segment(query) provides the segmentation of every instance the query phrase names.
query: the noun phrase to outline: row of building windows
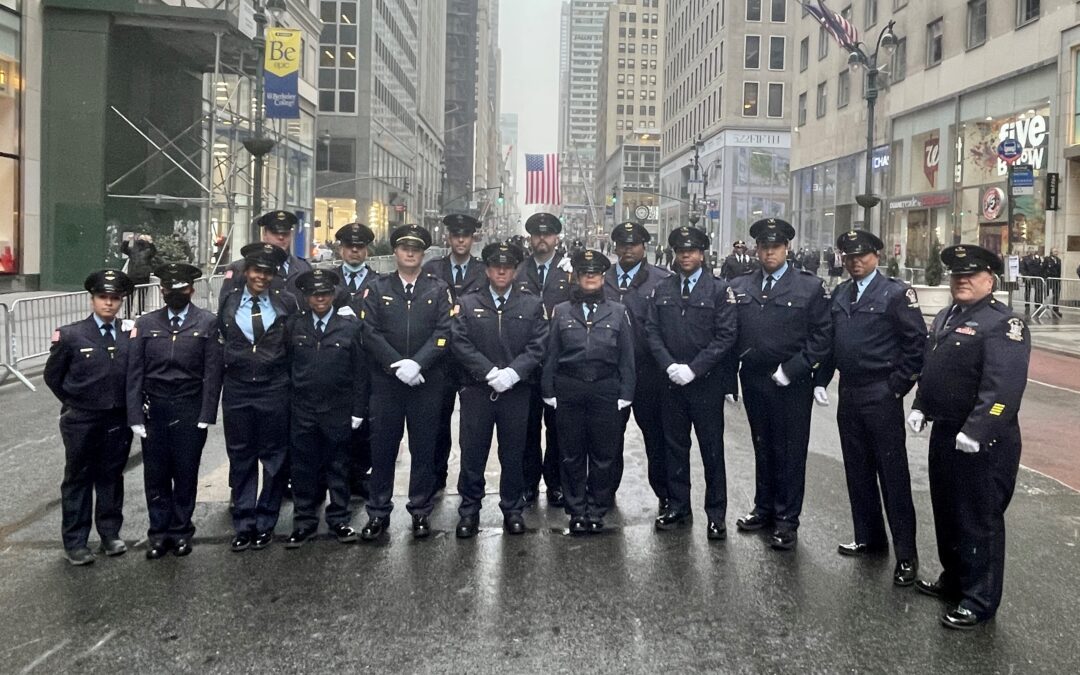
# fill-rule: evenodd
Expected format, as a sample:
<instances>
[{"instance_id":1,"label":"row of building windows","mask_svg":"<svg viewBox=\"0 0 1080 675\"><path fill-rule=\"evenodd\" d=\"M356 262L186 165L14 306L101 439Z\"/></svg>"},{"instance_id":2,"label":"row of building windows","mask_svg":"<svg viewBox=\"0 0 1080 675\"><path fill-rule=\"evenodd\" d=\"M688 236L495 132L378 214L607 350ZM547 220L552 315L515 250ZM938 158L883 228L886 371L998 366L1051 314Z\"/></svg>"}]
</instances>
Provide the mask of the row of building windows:
<instances>
[{"instance_id":1,"label":"row of building windows","mask_svg":"<svg viewBox=\"0 0 1080 675\"><path fill-rule=\"evenodd\" d=\"M634 115L634 104L617 104L616 109L616 113L620 115L626 114L629 115ZM641 104L638 108L638 114L643 115L656 116L656 107L653 105L646 106Z\"/></svg>"},{"instance_id":2,"label":"row of building windows","mask_svg":"<svg viewBox=\"0 0 1080 675\"><path fill-rule=\"evenodd\" d=\"M686 4L676 20L668 25L666 45L669 52L666 56L665 75L667 79L683 71L693 61L724 25L724 3L714 3L707 15L698 14L703 8L703 3L699 0L693 0ZM697 26L692 33L688 33L691 19L698 19ZM669 10L668 16L672 16Z\"/></svg>"},{"instance_id":3,"label":"row of building windows","mask_svg":"<svg viewBox=\"0 0 1080 675\"><path fill-rule=\"evenodd\" d=\"M404 89L408 92L410 99L416 100L416 91L415 86L411 79L401 67L390 50L376 34L375 39L375 52Z\"/></svg>"},{"instance_id":4,"label":"row of building windows","mask_svg":"<svg viewBox=\"0 0 1080 675\"><path fill-rule=\"evenodd\" d=\"M722 107L723 99L722 86L712 91L709 95L700 101L696 107L686 112L664 132L664 147L673 149L681 146L696 137L698 133L722 118Z\"/></svg>"},{"instance_id":5,"label":"row of building windows","mask_svg":"<svg viewBox=\"0 0 1080 675\"><path fill-rule=\"evenodd\" d=\"M399 27L390 9L386 4L384 0L378 0L377 5L378 12L392 35L393 35L399 46L411 65L416 68L417 58L410 45L410 41Z\"/></svg>"},{"instance_id":6,"label":"row of building windows","mask_svg":"<svg viewBox=\"0 0 1080 675\"><path fill-rule=\"evenodd\" d=\"M633 54L637 53L637 45L634 43L618 43L617 51L621 54ZM639 52L643 55L647 54L656 55L658 52L658 44L652 44L648 45L642 44Z\"/></svg>"},{"instance_id":7,"label":"row of building windows","mask_svg":"<svg viewBox=\"0 0 1080 675\"><path fill-rule=\"evenodd\" d=\"M619 37L633 39L638 37L637 29L633 27L628 28L624 27L619 27ZM640 38L645 39L659 39L658 29L651 29L641 28Z\"/></svg>"},{"instance_id":8,"label":"row of building windows","mask_svg":"<svg viewBox=\"0 0 1080 675\"><path fill-rule=\"evenodd\" d=\"M767 95L765 109L765 115L769 118L782 118L784 114L784 106L785 84L776 82L769 82L766 88ZM742 117L758 117L760 113L760 91L761 83L753 81L745 81L743 85L743 94Z\"/></svg>"},{"instance_id":9,"label":"row of building windows","mask_svg":"<svg viewBox=\"0 0 1080 675\"><path fill-rule=\"evenodd\" d=\"M619 13L619 23L633 23L637 22L638 13L631 11L630 13L623 11ZM659 24L659 14L655 13L643 13L639 16L641 17L641 22L647 24Z\"/></svg>"},{"instance_id":10,"label":"row of building windows","mask_svg":"<svg viewBox=\"0 0 1080 675\"><path fill-rule=\"evenodd\" d=\"M621 58L617 59L617 69L635 69L637 61L634 59L628 59ZM654 70L658 70L658 62L654 59L649 60L641 59L641 69L646 70L650 69Z\"/></svg>"},{"instance_id":11,"label":"row of building windows","mask_svg":"<svg viewBox=\"0 0 1080 675\"><path fill-rule=\"evenodd\" d=\"M630 90L618 89L616 92L616 98L621 100L624 99L635 100L635 90L631 89ZM641 100L656 100L656 90L641 90L640 95Z\"/></svg>"},{"instance_id":12,"label":"row of building windows","mask_svg":"<svg viewBox=\"0 0 1080 675\"><path fill-rule=\"evenodd\" d=\"M713 80L724 72L724 42L722 41L710 51L706 53L704 58L695 69L685 74L682 81L678 86L674 86L669 80L665 82L668 92L665 102L665 117L671 116L695 97L697 92L707 88Z\"/></svg>"},{"instance_id":13,"label":"row of building windows","mask_svg":"<svg viewBox=\"0 0 1080 675\"><path fill-rule=\"evenodd\" d=\"M746 21L751 22L759 22L763 21L763 5L768 4L770 11L769 17L771 22L776 23L782 23L786 22L786 0L769 0L765 4L761 0L746 0Z\"/></svg>"},{"instance_id":14,"label":"row of building windows","mask_svg":"<svg viewBox=\"0 0 1080 675\"><path fill-rule=\"evenodd\" d=\"M631 73L630 74L618 73L616 77L618 84L635 84L636 79L635 74ZM641 84L657 85L657 77L654 75L647 76L643 74L640 79Z\"/></svg>"},{"instance_id":15,"label":"row of building windows","mask_svg":"<svg viewBox=\"0 0 1080 675\"><path fill-rule=\"evenodd\" d=\"M744 68L752 70L761 68L761 55L762 35L744 35ZM785 70L786 36L769 36L768 70Z\"/></svg>"}]
</instances>

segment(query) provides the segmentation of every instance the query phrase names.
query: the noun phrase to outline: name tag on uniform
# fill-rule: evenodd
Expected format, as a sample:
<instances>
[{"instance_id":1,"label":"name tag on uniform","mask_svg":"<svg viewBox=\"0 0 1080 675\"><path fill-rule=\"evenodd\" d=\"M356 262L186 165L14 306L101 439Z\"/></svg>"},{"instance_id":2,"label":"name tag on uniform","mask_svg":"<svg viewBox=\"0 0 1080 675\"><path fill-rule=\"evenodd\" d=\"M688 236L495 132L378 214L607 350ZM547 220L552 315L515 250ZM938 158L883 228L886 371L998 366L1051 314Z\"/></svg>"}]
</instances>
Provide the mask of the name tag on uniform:
<instances>
[{"instance_id":1,"label":"name tag on uniform","mask_svg":"<svg viewBox=\"0 0 1080 675\"><path fill-rule=\"evenodd\" d=\"M87 347L89 348L81 348L80 351L82 353L87 353L91 352L95 349L91 347Z\"/></svg>"}]
</instances>

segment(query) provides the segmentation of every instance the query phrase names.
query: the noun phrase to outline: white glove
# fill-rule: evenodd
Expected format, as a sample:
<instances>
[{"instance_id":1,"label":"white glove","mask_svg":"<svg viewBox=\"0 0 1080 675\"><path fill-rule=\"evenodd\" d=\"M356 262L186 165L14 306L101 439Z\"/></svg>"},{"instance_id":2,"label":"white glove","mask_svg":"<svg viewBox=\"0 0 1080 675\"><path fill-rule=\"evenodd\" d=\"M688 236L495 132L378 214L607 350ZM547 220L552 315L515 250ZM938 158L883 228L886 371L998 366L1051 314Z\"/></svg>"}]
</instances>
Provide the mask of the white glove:
<instances>
[{"instance_id":1,"label":"white glove","mask_svg":"<svg viewBox=\"0 0 1080 675\"><path fill-rule=\"evenodd\" d=\"M632 402L627 400L618 399L617 404L617 410L621 411L629 407Z\"/></svg>"},{"instance_id":2,"label":"white glove","mask_svg":"<svg viewBox=\"0 0 1080 675\"><path fill-rule=\"evenodd\" d=\"M134 435L142 439L147 439L147 433L145 425L138 424L140 425L132 425L130 428Z\"/></svg>"},{"instance_id":3,"label":"white glove","mask_svg":"<svg viewBox=\"0 0 1080 675\"><path fill-rule=\"evenodd\" d=\"M497 367L492 367L492 369L486 374L485 378L488 383L490 383L494 377L498 374L499 370Z\"/></svg>"},{"instance_id":4,"label":"white glove","mask_svg":"<svg viewBox=\"0 0 1080 675\"><path fill-rule=\"evenodd\" d=\"M955 443L955 448L966 453L976 453L980 451L980 442L961 432L956 436Z\"/></svg>"},{"instance_id":5,"label":"white glove","mask_svg":"<svg viewBox=\"0 0 1080 675\"><path fill-rule=\"evenodd\" d=\"M674 371L678 369L680 364L674 363L670 365L669 365L667 369L666 370L666 374L670 377Z\"/></svg>"},{"instance_id":6,"label":"white glove","mask_svg":"<svg viewBox=\"0 0 1080 675\"><path fill-rule=\"evenodd\" d=\"M778 366L777 370L772 374L771 378L778 386L783 387L788 386L791 382L790 380L782 370L782 366Z\"/></svg>"},{"instance_id":7,"label":"white glove","mask_svg":"<svg viewBox=\"0 0 1080 675\"><path fill-rule=\"evenodd\" d=\"M351 429L354 430L358 429L363 423L363 418L355 417L351 417Z\"/></svg>"},{"instance_id":8,"label":"white glove","mask_svg":"<svg viewBox=\"0 0 1080 675\"><path fill-rule=\"evenodd\" d=\"M926 422L924 413L918 410L912 410L912 411L907 418L907 423L909 427L915 433L920 433L925 428Z\"/></svg>"},{"instance_id":9,"label":"white glove","mask_svg":"<svg viewBox=\"0 0 1080 675\"><path fill-rule=\"evenodd\" d=\"M511 368L507 367L499 370L495 377L489 380L489 384L496 392L501 393L509 390L520 381L520 376Z\"/></svg>"},{"instance_id":10,"label":"white glove","mask_svg":"<svg viewBox=\"0 0 1080 675\"><path fill-rule=\"evenodd\" d=\"M819 406L826 407L830 404L829 398L826 389L823 387L815 387L813 391L814 400Z\"/></svg>"},{"instance_id":11,"label":"white glove","mask_svg":"<svg viewBox=\"0 0 1080 675\"><path fill-rule=\"evenodd\" d=\"M425 383L425 380L422 374L417 374L415 378L406 383L411 387L415 387Z\"/></svg>"},{"instance_id":12,"label":"white glove","mask_svg":"<svg viewBox=\"0 0 1080 675\"><path fill-rule=\"evenodd\" d=\"M729 404L734 406L738 406L738 401L735 395L730 393L725 395L725 401Z\"/></svg>"},{"instance_id":13,"label":"white glove","mask_svg":"<svg viewBox=\"0 0 1080 675\"><path fill-rule=\"evenodd\" d=\"M396 377L401 381L411 386L415 386L414 381L419 374L421 369L419 364L413 360L409 359L403 359L390 364L390 367L394 369Z\"/></svg>"},{"instance_id":14,"label":"white glove","mask_svg":"<svg viewBox=\"0 0 1080 675\"><path fill-rule=\"evenodd\" d=\"M669 376L672 382L678 385L683 386L687 385L695 379L696 375L688 365L682 364L678 364L678 368L671 374Z\"/></svg>"},{"instance_id":15,"label":"white glove","mask_svg":"<svg viewBox=\"0 0 1080 675\"><path fill-rule=\"evenodd\" d=\"M201 430L205 430L209 428L209 423L204 422L201 422L197 423L197 428Z\"/></svg>"},{"instance_id":16,"label":"white glove","mask_svg":"<svg viewBox=\"0 0 1080 675\"><path fill-rule=\"evenodd\" d=\"M542 398L544 404L554 409L558 408L557 407L557 399L553 397L551 398Z\"/></svg>"},{"instance_id":17,"label":"white glove","mask_svg":"<svg viewBox=\"0 0 1080 675\"><path fill-rule=\"evenodd\" d=\"M563 256L557 264L556 267L561 270L565 272L572 272L573 270L572 263L569 256Z\"/></svg>"}]
</instances>

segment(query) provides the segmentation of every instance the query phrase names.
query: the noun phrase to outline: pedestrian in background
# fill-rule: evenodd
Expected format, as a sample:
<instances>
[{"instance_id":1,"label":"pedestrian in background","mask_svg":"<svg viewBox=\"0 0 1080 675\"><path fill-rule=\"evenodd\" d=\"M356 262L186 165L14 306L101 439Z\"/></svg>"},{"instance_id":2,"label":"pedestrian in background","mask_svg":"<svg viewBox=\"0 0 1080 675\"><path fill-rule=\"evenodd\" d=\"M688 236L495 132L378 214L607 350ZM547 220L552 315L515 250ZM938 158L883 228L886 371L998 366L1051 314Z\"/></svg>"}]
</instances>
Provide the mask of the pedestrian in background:
<instances>
[{"instance_id":1,"label":"pedestrian in background","mask_svg":"<svg viewBox=\"0 0 1080 675\"><path fill-rule=\"evenodd\" d=\"M62 403L59 426L65 449L65 467L61 490L62 539L66 558L74 566L93 564L94 556L87 544L91 526L95 524L101 541L100 550L109 557L126 553L126 544L120 537L124 491L123 471L129 455L132 436L126 420L126 388L130 324L117 319L125 298L131 295L135 285L123 271L106 269L89 274L83 286L91 295L92 314L86 319L55 329L44 373L44 382Z\"/></svg>"},{"instance_id":2,"label":"pedestrian in background","mask_svg":"<svg viewBox=\"0 0 1080 675\"><path fill-rule=\"evenodd\" d=\"M1060 318L1062 315L1060 309L1061 301L1060 294L1062 270L1062 263L1059 249L1055 247L1051 249L1051 253L1044 258L1041 274L1047 286L1047 301L1051 306L1053 313Z\"/></svg>"},{"instance_id":3,"label":"pedestrian in background","mask_svg":"<svg viewBox=\"0 0 1080 675\"><path fill-rule=\"evenodd\" d=\"M196 500L199 467L209 425L216 423L222 380L222 349L219 339L217 316L192 304L195 280L202 276L201 269L185 263L166 263L153 272L160 280L165 306L139 318L131 332L127 378L127 422L134 435L142 439L143 473L149 520L146 557L151 560L163 557L171 550L179 557L191 553L195 528L192 521Z\"/></svg>"},{"instance_id":4,"label":"pedestrian in background","mask_svg":"<svg viewBox=\"0 0 1080 675\"><path fill-rule=\"evenodd\" d=\"M127 275L136 286L143 286L150 283L150 277L156 263L157 251L150 234L140 233L124 240L121 245L121 253L128 256ZM142 315L145 308L145 302L146 288L136 288L134 295L135 304L134 311L128 314Z\"/></svg>"}]
</instances>

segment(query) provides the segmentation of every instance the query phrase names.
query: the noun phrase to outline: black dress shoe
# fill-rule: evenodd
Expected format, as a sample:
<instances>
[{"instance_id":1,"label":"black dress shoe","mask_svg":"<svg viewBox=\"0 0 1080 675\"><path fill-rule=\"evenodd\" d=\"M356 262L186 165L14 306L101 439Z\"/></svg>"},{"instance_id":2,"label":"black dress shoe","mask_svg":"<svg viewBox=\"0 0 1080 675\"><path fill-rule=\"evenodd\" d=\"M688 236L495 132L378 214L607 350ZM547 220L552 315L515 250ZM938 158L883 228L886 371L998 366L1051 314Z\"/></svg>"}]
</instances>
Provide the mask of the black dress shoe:
<instances>
[{"instance_id":1,"label":"black dress shoe","mask_svg":"<svg viewBox=\"0 0 1080 675\"><path fill-rule=\"evenodd\" d=\"M973 612L963 607L958 606L941 616L940 620L943 625L951 629L964 630L970 630L987 621L987 619L981 619Z\"/></svg>"},{"instance_id":2,"label":"black dress shoe","mask_svg":"<svg viewBox=\"0 0 1080 675\"><path fill-rule=\"evenodd\" d=\"M479 518L475 515L461 516L455 531L456 538L466 539L474 537L478 533L479 527Z\"/></svg>"},{"instance_id":3,"label":"black dress shoe","mask_svg":"<svg viewBox=\"0 0 1080 675\"><path fill-rule=\"evenodd\" d=\"M101 540L100 551L107 556L112 557L118 556L123 554L127 551L127 547L124 541L120 537Z\"/></svg>"},{"instance_id":4,"label":"black dress shoe","mask_svg":"<svg viewBox=\"0 0 1080 675\"><path fill-rule=\"evenodd\" d=\"M863 557L868 555L881 553L885 551L885 547L872 545L863 543L852 542L838 545L837 551L840 555L852 557Z\"/></svg>"},{"instance_id":5,"label":"black dress shoe","mask_svg":"<svg viewBox=\"0 0 1080 675\"><path fill-rule=\"evenodd\" d=\"M741 531L755 531L763 528L772 523L772 518L767 516L752 512L736 520L737 528Z\"/></svg>"},{"instance_id":6,"label":"black dress shoe","mask_svg":"<svg viewBox=\"0 0 1080 675\"><path fill-rule=\"evenodd\" d=\"M189 539L185 538L177 538L173 550L175 556L182 557L189 555L192 551L192 545Z\"/></svg>"},{"instance_id":7,"label":"black dress shoe","mask_svg":"<svg viewBox=\"0 0 1080 675\"><path fill-rule=\"evenodd\" d=\"M170 542L167 540L162 540L158 541L153 541L149 542L147 550L145 554L146 559L151 560L159 559L165 556L170 550Z\"/></svg>"},{"instance_id":8,"label":"black dress shoe","mask_svg":"<svg viewBox=\"0 0 1080 675\"><path fill-rule=\"evenodd\" d=\"M910 586L915 582L918 569L918 559L910 559L908 560L901 560L897 562L894 570L893 581L895 585L905 587Z\"/></svg>"},{"instance_id":9,"label":"black dress shoe","mask_svg":"<svg viewBox=\"0 0 1080 675\"><path fill-rule=\"evenodd\" d=\"M269 531L256 533L251 542L251 547L256 550L260 550L265 548L271 544L273 540L273 532Z\"/></svg>"},{"instance_id":10,"label":"black dress shoe","mask_svg":"<svg viewBox=\"0 0 1080 675\"><path fill-rule=\"evenodd\" d=\"M252 544L253 535L249 533L237 533L232 540L230 544L231 550L234 552L241 552L247 550Z\"/></svg>"},{"instance_id":11,"label":"black dress shoe","mask_svg":"<svg viewBox=\"0 0 1080 675\"><path fill-rule=\"evenodd\" d=\"M795 530L782 530L776 529L772 534L769 541L770 546L775 550L789 551L795 548L797 541L797 534Z\"/></svg>"},{"instance_id":12,"label":"black dress shoe","mask_svg":"<svg viewBox=\"0 0 1080 675\"><path fill-rule=\"evenodd\" d=\"M584 516L572 516L569 521L569 531L571 535L579 535L588 533L589 527L587 520Z\"/></svg>"},{"instance_id":13,"label":"black dress shoe","mask_svg":"<svg viewBox=\"0 0 1080 675\"><path fill-rule=\"evenodd\" d=\"M428 537L431 532L431 528L428 516L416 514L412 518L412 529L414 538L422 539Z\"/></svg>"},{"instance_id":14,"label":"black dress shoe","mask_svg":"<svg viewBox=\"0 0 1080 675\"><path fill-rule=\"evenodd\" d=\"M83 546L72 549L65 549L65 557L71 565L80 566L90 565L95 561L95 557L88 547Z\"/></svg>"},{"instance_id":15,"label":"black dress shoe","mask_svg":"<svg viewBox=\"0 0 1080 675\"><path fill-rule=\"evenodd\" d=\"M525 521L522 515L517 513L507 515L504 519L504 528L507 534L514 535L523 534L526 530L526 526Z\"/></svg>"},{"instance_id":16,"label":"black dress shoe","mask_svg":"<svg viewBox=\"0 0 1080 675\"><path fill-rule=\"evenodd\" d=\"M362 540L367 541L372 541L377 539L389 528L389 517L372 517L362 529L360 535Z\"/></svg>"},{"instance_id":17,"label":"black dress shoe","mask_svg":"<svg viewBox=\"0 0 1080 675\"><path fill-rule=\"evenodd\" d=\"M693 518L691 513L681 513L669 510L661 514L655 519L654 524L657 530L667 531L686 526L692 523Z\"/></svg>"},{"instance_id":18,"label":"black dress shoe","mask_svg":"<svg viewBox=\"0 0 1080 675\"><path fill-rule=\"evenodd\" d=\"M930 581L919 579L914 582L916 590L929 596L941 599L948 600L958 599L959 594L948 588L940 580Z\"/></svg>"},{"instance_id":19,"label":"black dress shoe","mask_svg":"<svg viewBox=\"0 0 1080 675\"><path fill-rule=\"evenodd\" d=\"M707 528L707 540L722 540L726 539L727 532L726 529L726 525L722 522L713 521L709 520Z\"/></svg>"},{"instance_id":20,"label":"black dress shoe","mask_svg":"<svg viewBox=\"0 0 1080 675\"><path fill-rule=\"evenodd\" d=\"M358 540L359 536L355 529L345 523L340 523L329 527L330 533L337 538L338 542L343 544L354 543Z\"/></svg>"},{"instance_id":21,"label":"black dress shoe","mask_svg":"<svg viewBox=\"0 0 1080 675\"><path fill-rule=\"evenodd\" d=\"M547 492L547 503L549 507L557 508L561 508L565 506L565 500L563 492L561 489L555 488L557 489L552 489Z\"/></svg>"},{"instance_id":22,"label":"black dress shoe","mask_svg":"<svg viewBox=\"0 0 1080 675\"><path fill-rule=\"evenodd\" d=\"M591 519L588 523L589 531L592 534L599 534L603 532L605 528L605 525L602 518Z\"/></svg>"},{"instance_id":23,"label":"black dress shoe","mask_svg":"<svg viewBox=\"0 0 1080 675\"><path fill-rule=\"evenodd\" d=\"M299 548L316 533L316 527L308 526L309 527L298 528L293 531L285 543L285 548L290 549L295 549Z\"/></svg>"}]
</instances>

